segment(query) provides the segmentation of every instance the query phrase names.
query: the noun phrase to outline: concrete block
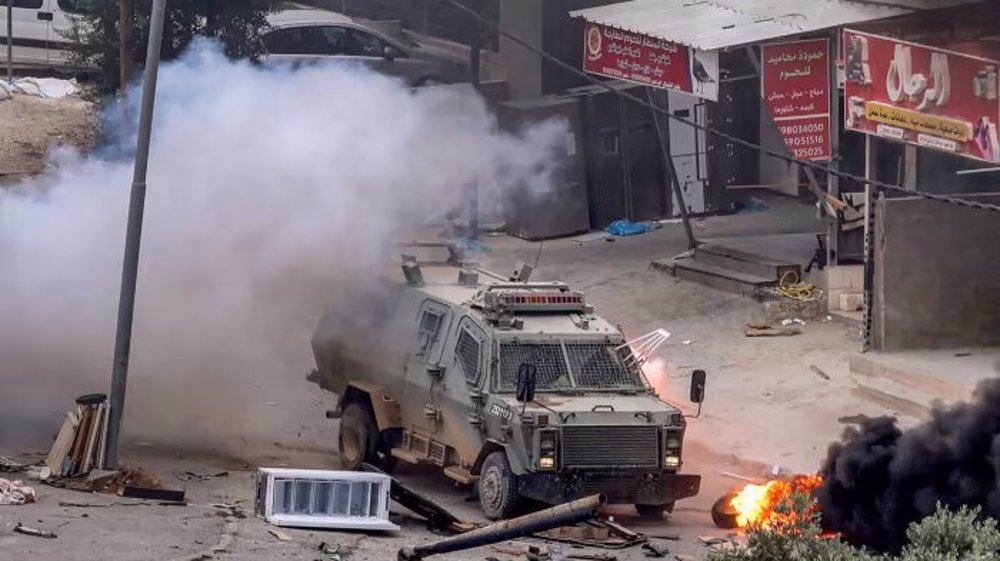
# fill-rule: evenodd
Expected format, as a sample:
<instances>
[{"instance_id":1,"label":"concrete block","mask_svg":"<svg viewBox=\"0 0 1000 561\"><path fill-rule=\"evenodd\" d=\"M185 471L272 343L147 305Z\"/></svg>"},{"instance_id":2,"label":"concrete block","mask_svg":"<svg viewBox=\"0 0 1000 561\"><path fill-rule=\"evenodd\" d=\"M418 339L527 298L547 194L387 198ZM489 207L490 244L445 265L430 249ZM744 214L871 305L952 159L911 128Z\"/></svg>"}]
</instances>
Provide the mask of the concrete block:
<instances>
[{"instance_id":1,"label":"concrete block","mask_svg":"<svg viewBox=\"0 0 1000 561\"><path fill-rule=\"evenodd\" d=\"M831 289L827 291L827 302L829 310L841 310L840 305L840 296L847 293L844 289L836 288L838 289Z\"/></svg>"},{"instance_id":2,"label":"concrete block","mask_svg":"<svg viewBox=\"0 0 1000 561\"><path fill-rule=\"evenodd\" d=\"M765 301L763 306L767 322L779 321L785 319L817 320L825 317L827 312L825 302L821 300L802 302L796 300L782 299L784 300Z\"/></svg>"},{"instance_id":3,"label":"concrete block","mask_svg":"<svg viewBox=\"0 0 1000 561\"><path fill-rule=\"evenodd\" d=\"M844 287L847 288L862 290L864 289L864 265L851 265L838 267L841 271Z\"/></svg>"},{"instance_id":4,"label":"concrete block","mask_svg":"<svg viewBox=\"0 0 1000 561\"><path fill-rule=\"evenodd\" d=\"M839 296L839 309L843 311L847 311L851 312L855 311L859 311L863 309L864 301L864 295L860 293L841 293Z\"/></svg>"}]
</instances>

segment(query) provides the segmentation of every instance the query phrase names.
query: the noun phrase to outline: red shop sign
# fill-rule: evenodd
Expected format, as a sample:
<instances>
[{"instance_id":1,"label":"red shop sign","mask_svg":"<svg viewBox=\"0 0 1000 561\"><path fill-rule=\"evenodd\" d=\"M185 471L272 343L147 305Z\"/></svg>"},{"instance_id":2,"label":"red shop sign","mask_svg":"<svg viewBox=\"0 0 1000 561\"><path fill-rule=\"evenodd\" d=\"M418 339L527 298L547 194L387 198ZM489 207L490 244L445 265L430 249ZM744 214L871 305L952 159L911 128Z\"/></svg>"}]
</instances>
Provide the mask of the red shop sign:
<instances>
[{"instance_id":1,"label":"red shop sign","mask_svg":"<svg viewBox=\"0 0 1000 561\"><path fill-rule=\"evenodd\" d=\"M846 77L845 94L845 122L846 128L994 163L1000 162L1000 146L997 128L1000 117L998 66L1000 62L845 29L843 39Z\"/></svg>"},{"instance_id":2,"label":"red shop sign","mask_svg":"<svg viewBox=\"0 0 1000 561\"><path fill-rule=\"evenodd\" d=\"M585 28L584 43L584 70L591 73L659 88L681 91L714 101L718 99L719 72L717 51L702 51L646 35L625 31L587 21Z\"/></svg>"},{"instance_id":3,"label":"red shop sign","mask_svg":"<svg viewBox=\"0 0 1000 561\"><path fill-rule=\"evenodd\" d=\"M761 95L766 107L770 110L785 143L795 158L805 160L827 160L831 158L830 65L829 40L819 39L762 45Z\"/></svg>"}]
</instances>

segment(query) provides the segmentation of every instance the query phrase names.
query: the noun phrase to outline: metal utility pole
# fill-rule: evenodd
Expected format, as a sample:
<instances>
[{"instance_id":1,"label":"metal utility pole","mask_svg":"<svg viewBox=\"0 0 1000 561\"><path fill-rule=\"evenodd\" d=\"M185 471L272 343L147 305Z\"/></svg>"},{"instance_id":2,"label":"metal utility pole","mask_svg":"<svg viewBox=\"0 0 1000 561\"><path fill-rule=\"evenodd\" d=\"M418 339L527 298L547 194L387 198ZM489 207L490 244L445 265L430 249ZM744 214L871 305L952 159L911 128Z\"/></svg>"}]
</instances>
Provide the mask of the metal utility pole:
<instances>
[{"instance_id":1,"label":"metal utility pole","mask_svg":"<svg viewBox=\"0 0 1000 561\"><path fill-rule=\"evenodd\" d=\"M479 231L479 178L474 178L470 183L468 189L468 226L467 237L470 241L478 239ZM471 83L473 88L478 92L480 88L481 56L482 36L478 29L473 34L470 49L470 63Z\"/></svg>"},{"instance_id":2,"label":"metal utility pole","mask_svg":"<svg viewBox=\"0 0 1000 561\"><path fill-rule=\"evenodd\" d=\"M13 83L13 55L12 51L13 45L13 16L12 12L13 4L13 0L7 0L6 5L6 49L7 71L7 83Z\"/></svg>"},{"instance_id":3,"label":"metal utility pole","mask_svg":"<svg viewBox=\"0 0 1000 561\"><path fill-rule=\"evenodd\" d=\"M143 87L136 157L130 199L125 245L110 397L110 405L105 468L112 469L117 467L119 443L124 406L131 339L140 244L146 188L146 177L156 85L160 54L166 0L153 0Z\"/></svg>"},{"instance_id":4,"label":"metal utility pole","mask_svg":"<svg viewBox=\"0 0 1000 561\"><path fill-rule=\"evenodd\" d=\"M119 52L120 90L123 95L132 75L132 52L133 30L133 15L132 0L119 0Z\"/></svg>"}]
</instances>

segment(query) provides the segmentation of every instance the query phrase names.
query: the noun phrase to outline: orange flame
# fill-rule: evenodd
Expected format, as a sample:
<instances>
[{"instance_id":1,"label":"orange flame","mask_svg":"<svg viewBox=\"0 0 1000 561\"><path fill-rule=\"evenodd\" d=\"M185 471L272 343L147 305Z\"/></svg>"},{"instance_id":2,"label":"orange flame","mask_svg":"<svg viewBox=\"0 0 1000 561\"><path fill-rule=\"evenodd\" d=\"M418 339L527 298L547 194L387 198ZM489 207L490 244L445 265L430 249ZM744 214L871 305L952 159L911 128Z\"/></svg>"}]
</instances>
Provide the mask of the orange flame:
<instances>
[{"instance_id":1,"label":"orange flame","mask_svg":"<svg viewBox=\"0 0 1000 561\"><path fill-rule=\"evenodd\" d=\"M749 526L767 527L777 518L776 507L792 497L797 492L811 494L822 484L822 478L817 475L795 477L791 480L773 480L761 485L750 484L745 487L732 498L730 505L737 513L737 524L742 528Z\"/></svg>"}]
</instances>

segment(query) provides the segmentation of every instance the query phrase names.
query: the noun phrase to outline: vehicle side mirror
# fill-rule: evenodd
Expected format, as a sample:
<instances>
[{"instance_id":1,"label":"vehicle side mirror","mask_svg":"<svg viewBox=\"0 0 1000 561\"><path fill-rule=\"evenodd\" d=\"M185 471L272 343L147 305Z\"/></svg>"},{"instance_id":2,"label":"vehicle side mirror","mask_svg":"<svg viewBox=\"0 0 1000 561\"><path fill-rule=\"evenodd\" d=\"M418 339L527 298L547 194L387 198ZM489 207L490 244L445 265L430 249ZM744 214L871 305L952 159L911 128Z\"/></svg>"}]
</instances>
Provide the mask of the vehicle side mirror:
<instances>
[{"instance_id":1,"label":"vehicle side mirror","mask_svg":"<svg viewBox=\"0 0 1000 561\"><path fill-rule=\"evenodd\" d=\"M534 365L527 363L523 363L519 366L516 387L516 398L518 402L525 403L533 401L535 393L537 378L537 369Z\"/></svg>"},{"instance_id":2,"label":"vehicle side mirror","mask_svg":"<svg viewBox=\"0 0 1000 561\"><path fill-rule=\"evenodd\" d=\"M706 376L706 371L698 369L693 371L691 381L690 396L690 400L695 403L700 404L704 401L705 396Z\"/></svg>"},{"instance_id":3,"label":"vehicle side mirror","mask_svg":"<svg viewBox=\"0 0 1000 561\"><path fill-rule=\"evenodd\" d=\"M387 60L391 61L395 60L396 56L396 50L392 47L387 45L383 49L383 58Z\"/></svg>"}]
</instances>

